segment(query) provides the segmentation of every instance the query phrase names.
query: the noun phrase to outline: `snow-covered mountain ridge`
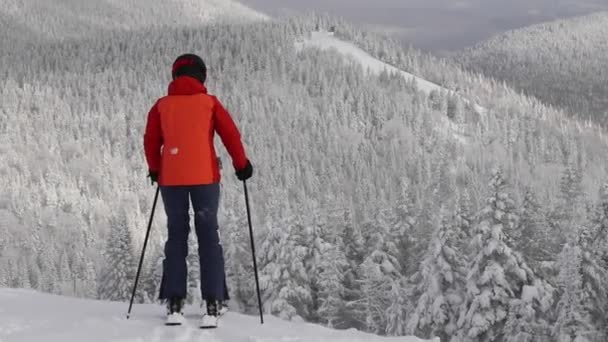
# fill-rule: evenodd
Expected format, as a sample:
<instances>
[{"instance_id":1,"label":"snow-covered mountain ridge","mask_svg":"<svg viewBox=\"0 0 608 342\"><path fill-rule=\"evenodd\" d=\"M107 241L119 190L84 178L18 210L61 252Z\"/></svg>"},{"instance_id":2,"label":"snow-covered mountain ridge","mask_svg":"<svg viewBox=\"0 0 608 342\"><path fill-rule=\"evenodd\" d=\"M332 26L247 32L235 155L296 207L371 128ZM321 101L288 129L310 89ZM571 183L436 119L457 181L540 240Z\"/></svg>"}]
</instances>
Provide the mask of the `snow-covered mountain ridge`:
<instances>
[{"instance_id":1,"label":"snow-covered mountain ridge","mask_svg":"<svg viewBox=\"0 0 608 342\"><path fill-rule=\"evenodd\" d=\"M484 118L488 110L481 106L472 102L457 93L438 84L425 79L391 65L376 58L361 48L351 42L343 40L335 36L332 32L324 31L312 31L309 37L300 38L295 44L296 51L300 51L306 48L317 48L323 50L335 50L340 54L354 62L359 64L367 71L373 74L378 75L385 72L402 76L405 79L415 84L417 88L428 96L435 92L457 97L464 103L473 107L474 111ZM458 142L465 144L469 142L469 138L466 133L466 128L453 122L445 116L440 119L442 124L435 127L441 129L445 132L452 135Z\"/></svg>"},{"instance_id":2,"label":"snow-covered mountain ridge","mask_svg":"<svg viewBox=\"0 0 608 342\"><path fill-rule=\"evenodd\" d=\"M136 30L154 28L193 26L215 22L228 22L243 23L267 19L266 15L257 12L233 0L108 0L101 1L61 0L50 1L43 0L5 0L0 7L0 23L6 20L6 28L19 27L19 31L12 36L33 35L43 39L56 38L60 39L84 37L104 31L119 30Z\"/></svg>"},{"instance_id":3,"label":"snow-covered mountain ridge","mask_svg":"<svg viewBox=\"0 0 608 342\"><path fill-rule=\"evenodd\" d=\"M352 342L423 342L424 340L413 337L386 338L363 333L354 330L338 331L311 324L287 322L270 316L265 317L266 325L260 326L258 317L229 313L222 319L220 328L214 331L200 330L196 325L200 317L195 308L189 308L186 314L188 325L180 327L165 327L163 318L164 308L157 305L136 305L130 320L125 319L126 303L94 301L49 295L27 290L0 289L0 342L36 342L40 341L53 342L78 341L99 342L122 341L120 342L141 341L151 342L171 341L191 342L195 341L216 342L315 342L333 341Z\"/></svg>"},{"instance_id":4,"label":"snow-covered mountain ridge","mask_svg":"<svg viewBox=\"0 0 608 342\"><path fill-rule=\"evenodd\" d=\"M608 63L608 42L605 38L608 34L608 12L601 12L586 16L549 22L504 33L461 52L454 56L455 60L468 69L495 78L508 84L547 103L566 110L579 119L592 121L604 125L608 124L606 113L608 106L606 63Z\"/></svg>"},{"instance_id":5,"label":"snow-covered mountain ridge","mask_svg":"<svg viewBox=\"0 0 608 342\"><path fill-rule=\"evenodd\" d=\"M334 49L343 55L351 58L355 61L361 64L362 67L375 74L379 74L383 72L394 73L398 74L409 80L416 83L416 86L427 95L434 91L451 94L455 92L440 85L386 63L372 56L367 52L352 43L337 38L333 33L325 31L315 31L310 33L310 37L303 38L296 42L296 49L300 50L307 47L315 47L323 50ZM482 114L487 110L475 103L475 109ZM463 98L465 102L469 101Z\"/></svg>"}]
</instances>

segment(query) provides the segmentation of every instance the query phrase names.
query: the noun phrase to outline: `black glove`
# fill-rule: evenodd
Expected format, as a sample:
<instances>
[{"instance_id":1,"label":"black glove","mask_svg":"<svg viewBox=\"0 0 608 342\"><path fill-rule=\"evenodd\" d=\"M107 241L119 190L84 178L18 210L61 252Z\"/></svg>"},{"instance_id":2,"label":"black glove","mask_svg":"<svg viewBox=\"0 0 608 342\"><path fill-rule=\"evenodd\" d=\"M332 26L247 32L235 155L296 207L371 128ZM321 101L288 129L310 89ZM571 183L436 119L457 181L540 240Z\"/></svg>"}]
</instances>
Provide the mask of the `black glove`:
<instances>
[{"instance_id":1,"label":"black glove","mask_svg":"<svg viewBox=\"0 0 608 342\"><path fill-rule=\"evenodd\" d=\"M153 185L156 183L158 183L159 173L156 171L151 171L150 169L148 177L150 178L152 186Z\"/></svg>"},{"instance_id":2,"label":"black glove","mask_svg":"<svg viewBox=\"0 0 608 342\"><path fill-rule=\"evenodd\" d=\"M238 179L242 181L243 181L247 180L251 178L253 174L253 167L250 161L248 159L246 167L240 170L237 170L236 174Z\"/></svg>"}]
</instances>

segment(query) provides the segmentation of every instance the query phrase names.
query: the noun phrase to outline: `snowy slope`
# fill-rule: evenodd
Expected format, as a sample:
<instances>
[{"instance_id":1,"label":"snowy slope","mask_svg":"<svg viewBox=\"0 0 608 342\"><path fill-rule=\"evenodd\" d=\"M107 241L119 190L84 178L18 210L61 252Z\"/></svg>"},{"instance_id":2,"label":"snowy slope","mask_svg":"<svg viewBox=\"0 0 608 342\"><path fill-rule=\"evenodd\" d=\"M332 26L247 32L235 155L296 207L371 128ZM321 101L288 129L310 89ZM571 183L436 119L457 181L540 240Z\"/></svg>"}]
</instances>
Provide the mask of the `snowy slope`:
<instances>
[{"instance_id":1,"label":"snowy slope","mask_svg":"<svg viewBox=\"0 0 608 342\"><path fill-rule=\"evenodd\" d=\"M330 49L334 49L343 55L349 57L356 62L360 63L364 68L375 74L379 74L384 71L399 74L409 80L415 80L418 89L428 94L434 91L452 93L454 92L437 84L407 72L381 61L350 42L344 41L336 37L331 33L324 31L319 31L310 33L310 37L304 38L296 43L296 48L300 50L307 47L312 47L324 50ZM474 107L477 112L481 114L486 113L485 109L475 103ZM469 99L461 98L466 103L470 103Z\"/></svg>"},{"instance_id":2,"label":"snowy slope","mask_svg":"<svg viewBox=\"0 0 608 342\"><path fill-rule=\"evenodd\" d=\"M24 33L34 34L44 38L57 38L62 39L83 37L100 32L114 30L138 30L142 29L191 26L197 26L215 21L246 22L268 19L265 15L255 11L234 0L68 0L3 0L0 9L0 19L4 18L11 26L18 27L20 31L29 31Z\"/></svg>"},{"instance_id":3,"label":"snowy slope","mask_svg":"<svg viewBox=\"0 0 608 342\"><path fill-rule=\"evenodd\" d=\"M409 79L415 79L419 89L429 94L432 90L444 90L441 86L406 72L379 60L375 58L363 50L351 43L339 39L329 32L321 31L319 32L312 32L310 37L298 43L298 47L314 47L322 49L327 49L334 48L343 55L351 56L364 67L373 73L378 74L386 70L390 73L398 73Z\"/></svg>"},{"instance_id":4,"label":"snowy slope","mask_svg":"<svg viewBox=\"0 0 608 342\"><path fill-rule=\"evenodd\" d=\"M427 95L434 91L443 92L453 94L454 92L437 84L402 70L384 62L372 56L367 52L350 42L342 40L336 37L332 33L325 31L315 31L310 34L310 37L303 38L296 42L295 46L298 51L307 48L318 48L322 50L326 50L333 49L339 53L357 63L370 72L377 75L385 71L398 74L409 80L414 80L419 90L427 94ZM439 119L441 124L434 128L450 135L458 142L462 144L468 144L470 139L465 133L466 129L456 124L444 116ZM487 110L476 103L472 106L479 115L485 116ZM472 102L461 96L463 103L469 104Z\"/></svg>"},{"instance_id":5,"label":"snowy slope","mask_svg":"<svg viewBox=\"0 0 608 342\"><path fill-rule=\"evenodd\" d=\"M331 341L354 342L420 342L424 341L414 337L387 338L361 333L353 330L345 331L333 330L310 324L283 321L273 317L266 317L266 325L260 326L259 317L228 313L222 321L220 329L213 331L200 330L195 325L199 317L191 307L187 312L188 325L181 327L164 327L163 322L164 309L157 305L135 305L131 320L126 320L125 315L128 305L124 303L113 303L76 299L43 294L27 290L0 289L0 342L57 342L80 341L95 342L99 341L142 342L178 341L183 342L199 341L212 342L317 342Z\"/></svg>"}]
</instances>

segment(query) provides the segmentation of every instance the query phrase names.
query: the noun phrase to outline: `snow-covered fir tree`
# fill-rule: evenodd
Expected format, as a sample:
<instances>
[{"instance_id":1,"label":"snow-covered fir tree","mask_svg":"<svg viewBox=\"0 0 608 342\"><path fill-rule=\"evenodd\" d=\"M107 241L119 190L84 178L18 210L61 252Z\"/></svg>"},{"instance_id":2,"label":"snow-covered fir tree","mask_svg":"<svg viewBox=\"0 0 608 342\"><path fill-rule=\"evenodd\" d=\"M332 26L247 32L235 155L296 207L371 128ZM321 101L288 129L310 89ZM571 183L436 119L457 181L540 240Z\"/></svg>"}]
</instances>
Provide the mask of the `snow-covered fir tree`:
<instances>
[{"instance_id":1,"label":"snow-covered fir tree","mask_svg":"<svg viewBox=\"0 0 608 342\"><path fill-rule=\"evenodd\" d=\"M239 226L242 222L232 209L221 210L226 213L220 224L222 231L222 245L224 250L224 254L226 267L226 277L227 285L231 301L231 307L244 312L257 308L257 299L255 293L255 287L251 251L248 234L244 227Z\"/></svg>"},{"instance_id":2,"label":"snow-covered fir tree","mask_svg":"<svg viewBox=\"0 0 608 342\"><path fill-rule=\"evenodd\" d=\"M389 286L388 293L388 297L392 299L386 310L386 326L385 333L389 336L404 336L407 332L407 323L408 315L411 311L413 306L410 300L411 296L411 286L408 282L406 277L402 276L401 278L393 279Z\"/></svg>"},{"instance_id":3,"label":"snow-covered fir tree","mask_svg":"<svg viewBox=\"0 0 608 342\"><path fill-rule=\"evenodd\" d=\"M472 234L473 217L472 212L471 201L469 192L465 189L462 193L459 194L456 201L457 205L456 210L454 216L454 225L455 229L464 233L467 238L471 238ZM461 240L465 243L459 247L464 249L468 245L469 241L465 240Z\"/></svg>"},{"instance_id":4,"label":"snow-covered fir tree","mask_svg":"<svg viewBox=\"0 0 608 342\"><path fill-rule=\"evenodd\" d=\"M101 275L98 292L100 298L116 301L124 301L130 298L132 288L135 276L137 265L133 253L133 245L130 228L125 210L120 210L110 221L111 229L108 238L107 245L104 254L106 259L105 268Z\"/></svg>"},{"instance_id":5,"label":"snow-covered fir tree","mask_svg":"<svg viewBox=\"0 0 608 342\"><path fill-rule=\"evenodd\" d=\"M577 166L570 162L564 169L560 182L560 189L557 206L551 216L551 222L554 227L552 237L557 241L553 242L561 248L575 231L571 227L585 223L586 215L582 187L582 180L581 173Z\"/></svg>"},{"instance_id":6,"label":"snow-covered fir tree","mask_svg":"<svg viewBox=\"0 0 608 342\"><path fill-rule=\"evenodd\" d=\"M578 245L569 243L565 245L559 256L558 263L560 271L558 278L559 293L560 298L556 306L556 320L553 330L553 336L556 341L561 342L587 342L600 341L600 333L592 322L592 316L585 304L590 299L583 283L583 277L582 273L583 263L582 251Z\"/></svg>"},{"instance_id":7,"label":"snow-covered fir tree","mask_svg":"<svg viewBox=\"0 0 608 342\"><path fill-rule=\"evenodd\" d=\"M588 232L590 235L585 237L590 240L585 242L589 245L600 260L601 266L608 271L608 183L603 185L599 192L599 201L596 206L590 223L591 226Z\"/></svg>"},{"instance_id":8,"label":"snow-covered fir tree","mask_svg":"<svg viewBox=\"0 0 608 342\"><path fill-rule=\"evenodd\" d=\"M608 306L608 292L605 285L608 281L608 273L603 263L600 251L593 248L597 235L596 230L589 224L579 228L571 238L571 244L579 249L581 263L579 271L581 275L582 289L582 304L585 311L588 313L590 321L598 335L599 340L605 339L608 325L605 319Z\"/></svg>"},{"instance_id":9,"label":"snow-covered fir tree","mask_svg":"<svg viewBox=\"0 0 608 342\"><path fill-rule=\"evenodd\" d=\"M200 289L201 279L199 261L199 257L198 244L195 232L191 232L188 243L188 247L189 251L186 259L187 263L187 271L188 269L187 278L187 302L190 304L198 304L202 303L202 295Z\"/></svg>"},{"instance_id":10,"label":"snow-covered fir tree","mask_svg":"<svg viewBox=\"0 0 608 342\"><path fill-rule=\"evenodd\" d=\"M260 285L263 289L265 311L285 319L301 318L307 315L307 305L311 300L310 279L307 273L304 261L308 253L307 248L296 237L301 234L295 231L304 229L301 225L286 223L285 226L277 226L272 228L262 246L260 255L261 267Z\"/></svg>"},{"instance_id":11,"label":"snow-covered fir tree","mask_svg":"<svg viewBox=\"0 0 608 342\"><path fill-rule=\"evenodd\" d=\"M522 256L511 248L510 241L504 232L515 229L518 218L501 169L495 169L489 188L489 194L486 203L479 216L479 222L474 229L474 235L471 246L476 253L469 266L469 272L467 278L465 299L458 322L461 341L494 341L505 338L505 326L510 311L516 301L528 299L523 296L525 287L535 285L535 276L531 269L527 266ZM535 290L540 292L545 288L536 286ZM537 297L544 298L545 294L539 293Z\"/></svg>"},{"instance_id":12,"label":"snow-covered fir tree","mask_svg":"<svg viewBox=\"0 0 608 342\"><path fill-rule=\"evenodd\" d=\"M541 269L541 263L553 260L558 252L556 250L557 246L552 243L551 232L544 212L533 190L528 188L525 193L519 221L521 236L515 243L516 249L522 253L527 263L537 271Z\"/></svg>"},{"instance_id":13,"label":"snow-covered fir tree","mask_svg":"<svg viewBox=\"0 0 608 342\"><path fill-rule=\"evenodd\" d=\"M417 299L416 307L409 317L408 330L418 336L429 338L437 336L444 340L448 341L450 337L456 334L459 309L464 301L467 257L466 251L462 249L464 241L468 241L467 232L461 229L451 215L443 211L440 223L430 242L428 251L420 266L419 275L420 280L416 287Z\"/></svg>"},{"instance_id":14,"label":"snow-covered fir tree","mask_svg":"<svg viewBox=\"0 0 608 342\"><path fill-rule=\"evenodd\" d=\"M357 309L361 307L360 301L362 290L362 283L360 280L363 278L361 266L365 257L366 249L365 239L361 230L360 224L353 222L349 219L342 232L341 238L344 243L342 248L347 264L343 279L344 293L344 298L347 310L344 314L344 320L354 327L361 329L365 329L365 322L362 311Z\"/></svg>"},{"instance_id":15,"label":"snow-covered fir tree","mask_svg":"<svg viewBox=\"0 0 608 342\"><path fill-rule=\"evenodd\" d=\"M343 241L338 238L332 246L328 246L325 250L319 265L318 282L319 299L320 305L318 314L320 321L330 327L341 327L345 326L343 320L347 309L345 299L344 277L349 265L342 249Z\"/></svg>"}]
</instances>

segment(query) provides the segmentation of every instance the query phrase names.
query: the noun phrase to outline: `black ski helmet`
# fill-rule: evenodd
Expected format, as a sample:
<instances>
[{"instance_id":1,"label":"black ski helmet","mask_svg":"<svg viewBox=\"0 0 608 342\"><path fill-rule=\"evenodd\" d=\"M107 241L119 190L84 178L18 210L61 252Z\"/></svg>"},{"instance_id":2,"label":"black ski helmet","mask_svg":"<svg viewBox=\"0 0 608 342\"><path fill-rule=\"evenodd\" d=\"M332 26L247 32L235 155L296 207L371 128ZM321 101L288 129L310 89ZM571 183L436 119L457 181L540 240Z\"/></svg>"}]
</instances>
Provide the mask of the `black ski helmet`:
<instances>
[{"instance_id":1,"label":"black ski helmet","mask_svg":"<svg viewBox=\"0 0 608 342\"><path fill-rule=\"evenodd\" d=\"M198 56L194 54L185 54L178 57L173 64L172 70L172 74L173 80L180 76L189 76L198 79L201 83L205 83L207 75L207 69L205 64L203 60Z\"/></svg>"}]
</instances>

